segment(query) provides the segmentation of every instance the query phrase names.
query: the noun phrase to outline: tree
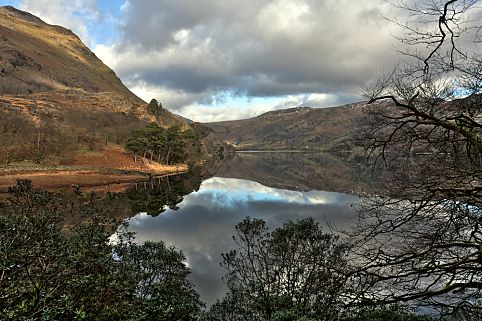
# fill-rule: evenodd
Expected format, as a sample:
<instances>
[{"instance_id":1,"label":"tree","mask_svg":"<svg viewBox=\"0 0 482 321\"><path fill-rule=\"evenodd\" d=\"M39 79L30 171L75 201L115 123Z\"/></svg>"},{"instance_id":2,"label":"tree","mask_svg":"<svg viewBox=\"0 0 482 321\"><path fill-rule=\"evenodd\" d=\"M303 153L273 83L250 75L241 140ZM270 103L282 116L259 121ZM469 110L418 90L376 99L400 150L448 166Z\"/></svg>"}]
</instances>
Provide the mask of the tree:
<instances>
[{"instance_id":1,"label":"tree","mask_svg":"<svg viewBox=\"0 0 482 321\"><path fill-rule=\"evenodd\" d=\"M434 321L430 316L426 316L418 315L407 309L397 306L391 306L389 307L377 307L368 309L364 309L356 311L352 315L348 314L343 317L343 321Z\"/></svg>"},{"instance_id":2,"label":"tree","mask_svg":"<svg viewBox=\"0 0 482 321\"><path fill-rule=\"evenodd\" d=\"M155 116L156 120L158 120L160 116L160 114L163 108L162 104L155 99L152 99L149 103L147 107L149 114Z\"/></svg>"},{"instance_id":3,"label":"tree","mask_svg":"<svg viewBox=\"0 0 482 321\"><path fill-rule=\"evenodd\" d=\"M57 141L56 141L58 134L51 124L49 124L44 120L35 128L34 137L31 149L32 153L32 157L36 164L40 164L47 156L55 150L58 150L57 146L62 145Z\"/></svg>"},{"instance_id":4,"label":"tree","mask_svg":"<svg viewBox=\"0 0 482 321\"><path fill-rule=\"evenodd\" d=\"M397 23L408 32L398 38L412 47L402 52L409 62L382 76L367 86L365 92L369 102L360 141L367 151L374 168L383 170L384 180L380 195L369 197L359 209L360 225L351 233L354 259L358 265L352 276L357 287L353 294L353 302L362 304L407 302L418 305L426 305L468 320L474 320L481 317L482 261L482 221L481 217L482 199L482 56L479 51L469 51L468 39L480 45L479 37L481 13L475 6L476 0L450 0L452 1L396 2L398 7L408 12L409 20Z\"/></svg>"},{"instance_id":5,"label":"tree","mask_svg":"<svg viewBox=\"0 0 482 321\"><path fill-rule=\"evenodd\" d=\"M127 238L117 244L116 252L122 265L123 273L127 274L133 285L136 296L137 310L133 312L136 320L196 320L202 304L197 293L187 278L190 272L183 262L185 258L182 252L177 251L173 246L168 247L162 242L146 242L141 245L134 244Z\"/></svg>"},{"instance_id":6,"label":"tree","mask_svg":"<svg viewBox=\"0 0 482 321\"><path fill-rule=\"evenodd\" d=\"M317 223L312 219L304 219L296 222L288 221L281 227L269 233L263 220L247 218L236 226L237 235L234 239L238 248L223 255L222 265L228 270L225 280L229 290L224 300L214 305L211 310L211 320L282 320L294 315L310 318L335 319L341 305L340 296L344 284L343 271L345 264L344 258L346 247L338 242L335 236L323 233Z\"/></svg>"}]
</instances>

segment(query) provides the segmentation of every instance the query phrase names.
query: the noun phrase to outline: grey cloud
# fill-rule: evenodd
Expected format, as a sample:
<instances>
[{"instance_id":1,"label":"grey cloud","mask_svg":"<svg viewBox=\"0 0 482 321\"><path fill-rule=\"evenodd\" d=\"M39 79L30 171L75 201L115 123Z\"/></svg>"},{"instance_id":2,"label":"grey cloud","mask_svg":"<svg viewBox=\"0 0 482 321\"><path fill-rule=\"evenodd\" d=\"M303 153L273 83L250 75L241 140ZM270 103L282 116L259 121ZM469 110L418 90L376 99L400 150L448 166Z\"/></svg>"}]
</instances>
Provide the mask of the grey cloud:
<instances>
[{"instance_id":1,"label":"grey cloud","mask_svg":"<svg viewBox=\"0 0 482 321\"><path fill-rule=\"evenodd\" d=\"M113 45L106 44L95 52L114 69L125 83L145 99L155 97L166 103L167 107L177 112L181 112L198 104L207 105L217 102L217 98L227 92L236 96L261 97L320 94L342 95L332 101L346 102L346 98L357 99L352 96L364 82L373 76L383 66L391 66L395 61L391 45L392 40L387 23L383 16L388 11L384 1L356 2L345 0L228 0L129 0L126 4L117 24L120 32L119 42ZM21 7L41 16L48 21L66 26L78 33L86 42L90 44L87 25L106 20L109 14L98 11L96 0L35 0L21 0ZM229 114L252 115L251 111L236 111ZM231 117L226 113L220 117ZM280 104L271 106L277 108Z\"/></svg>"},{"instance_id":2,"label":"grey cloud","mask_svg":"<svg viewBox=\"0 0 482 321\"><path fill-rule=\"evenodd\" d=\"M342 95L347 98L383 66L391 66L395 61L395 55L392 51L392 40L387 21L383 19L382 12L387 10L382 0L375 0L368 2L355 2L347 0L269 0L265 1L249 0L203 0L193 1L187 0L169 1L140 0L129 2L121 24L121 42L98 54L109 61L124 81L135 86L141 83L163 91L182 92L183 99L169 107L181 112L187 105L209 101L214 96L227 92L256 97L263 97L318 93ZM163 101L164 97L156 97Z\"/></svg>"},{"instance_id":3,"label":"grey cloud","mask_svg":"<svg viewBox=\"0 0 482 321\"><path fill-rule=\"evenodd\" d=\"M137 70L136 77L141 79L149 83L160 84L172 89L180 89L192 93L196 93L205 92L210 89L221 88L228 88L233 84L230 80L228 75L220 75L201 68L191 66L172 64L158 70L152 69Z\"/></svg>"},{"instance_id":4,"label":"grey cloud","mask_svg":"<svg viewBox=\"0 0 482 321\"><path fill-rule=\"evenodd\" d=\"M219 21L224 22L224 18L234 15L238 9L246 7L244 1L234 0L229 1L221 0L202 1L180 0L175 1L165 0L130 0L128 7L128 13L123 24L122 30L125 42L129 44L142 44L143 47L152 50L156 50L164 48L170 44L175 43L174 33L184 29L192 30L196 36L195 40L201 39L210 33L211 28Z\"/></svg>"}]
</instances>

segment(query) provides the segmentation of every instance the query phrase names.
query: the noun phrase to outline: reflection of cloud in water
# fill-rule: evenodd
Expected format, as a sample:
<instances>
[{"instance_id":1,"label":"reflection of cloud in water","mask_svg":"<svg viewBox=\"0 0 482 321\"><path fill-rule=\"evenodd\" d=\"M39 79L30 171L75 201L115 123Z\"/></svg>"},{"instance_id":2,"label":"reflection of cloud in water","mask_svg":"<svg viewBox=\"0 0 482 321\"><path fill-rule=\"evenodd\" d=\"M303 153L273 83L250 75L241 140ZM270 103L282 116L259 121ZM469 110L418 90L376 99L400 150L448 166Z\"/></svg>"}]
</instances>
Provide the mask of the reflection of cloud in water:
<instances>
[{"instance_id":1,"label":"reflection of cloud in water","mask_svg":"<svg viewBox=\"0 0 482 321\"><path fill-rule=\"evenodd\" d=\"M221 201L222 206L230 206L235 200L238 206L239 202L266 201L275 201L288 203L311 204L323 204L338 203L340 196L346 197L347 195L336 193L317 191L306 192L292 191L267 187L258 183L246 180L223 178L217 178L215 177L202 183L199 194L204 194L215 195L212 201Z\"/></svg>"},{"instance_id":2,"label":"reflection of cloud in water","mask_svg":"<svg viewBox=\"0 0 482 321\"><path fill-rule=\"evenodd\" d=\"M352 211L350 204L358 201L357 197L345 194L318 191L304 192L292 191L270 188L254 182L236 179L212 178L202 183L199 191L186 196L178 211L168 210L157 217L152 217L142 213L130 219L131 229L136 232L138 242L163 240L169 244L173 244L185 253L189 265L192 269L191 279L194 283L203 300L210 304L223 295L225 288L221 279L225 272L219 265L222 253L234 247L232 236L235 231L234 226L247 216L264 219L271 228L280 226L285 221L289 219L294 220L312 216L323 224L325 220L336 226L342 226L352 217Z\"/></svg>"}]
</instances>

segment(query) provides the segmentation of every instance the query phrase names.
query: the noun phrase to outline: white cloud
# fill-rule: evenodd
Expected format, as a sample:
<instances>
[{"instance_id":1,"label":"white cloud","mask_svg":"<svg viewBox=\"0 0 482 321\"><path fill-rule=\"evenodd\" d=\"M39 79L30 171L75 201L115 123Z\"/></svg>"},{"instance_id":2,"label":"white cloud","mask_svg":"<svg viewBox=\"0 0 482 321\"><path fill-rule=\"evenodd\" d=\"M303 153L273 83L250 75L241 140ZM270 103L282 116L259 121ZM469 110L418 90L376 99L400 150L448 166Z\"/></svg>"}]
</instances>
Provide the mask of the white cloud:
<instances>
[{"instance_id":1,"label":"white cloud","mask_svg":"<svg viewBox=\"0 0 482 321\"><path fill-rule=\"evenodd\" d=\"M228 192L234 199L238 199L237 203L243 202L247 200L271 200L276 199L280 201L292 203L312 205L323 204L336 204L339 200L339 194L337 193L320 191L302 192L279 189L268 187L256 182L230 178L224 178L214 177L203 182L202 187L197 194L214 194L218 191ZM194 198L182 204L187 205L195 205L194 201L200 198Z\"/></svg>"},{"instance_id":2,"label":"white cloud","mask_svg":"<svg viewBox=\"0 0 482 321\"><path fill-rule=\"evenodd\" d=\"M227 120L247 119L269 111L274 109L274 104L259 104L241 107L233 107L228 104L222 107L215 107L197 104L193 104L185 107L180 111L180 114L195 121L204 122L211 122Z\"/></svg>"},{"instance_id":3,"label":"white cloud","mask_svg":"<svg viewBox=\"0 0 482 321\"><path fill-rule=\"evenodd\" d=\"M304 35L309 34L312 24L307 19L311 8L304 1L278 0L279 1L273 1L269 3L262 9L257 17L257 22L260 26L260 28L265 30L269 34L284 34L291 37L294 41L301 36L299 35ZM276 24L272 22L276 20Z\"/></svg>"},{"instance_id":4,"label":"white cloud","mask_svg":"<svg viewBox=\"0 0 482 321\"><path fill-rule=\"evenodd\" d=\"M282 96L269 99L267 101L255 99L251 100L237 99L230 100L221 106L213 106L205 104L194 103L183 107L177 111L182 115L193 120L203 122L212 122L226 120L232 120L252 118L266 112L276 110L294 107L323 107L336 106L343 103L336 95L328 94L317 94L305 95L296 95Z\"/></svg>"}]
</instances>

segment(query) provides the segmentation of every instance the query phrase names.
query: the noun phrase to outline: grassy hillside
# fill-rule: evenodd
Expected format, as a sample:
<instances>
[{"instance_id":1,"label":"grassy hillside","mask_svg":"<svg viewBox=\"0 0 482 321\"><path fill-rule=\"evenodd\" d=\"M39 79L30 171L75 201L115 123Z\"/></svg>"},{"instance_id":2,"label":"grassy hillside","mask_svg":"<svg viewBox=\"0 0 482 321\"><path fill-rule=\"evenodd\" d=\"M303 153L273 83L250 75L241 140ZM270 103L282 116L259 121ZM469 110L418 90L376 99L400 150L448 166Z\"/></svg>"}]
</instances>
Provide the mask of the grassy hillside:
<instances>
[{"instance_id":1,"label":"grassy hillside","mask_svg":"<svg viewBox=\"0 0 482 321\"><path fill-rule=\"evenodd\" d=\"M8 6L0 8L0 162L3 165L25 160L48 164L65 163L84 150L92 151L101 150L113 145L123 145L130 131L154 122L163 127L178 125L185 130L191 128L185 120L163 108L154 115L145 102L135 95L125 86L111 69L107 66L71 31L59 26L50 25L29 13ZM213 140L222 145L222 141L216 137L212 138L205 144L210 146ZM211 152L206 148L206 155Z\"/></svg>"},{"instance_id":2,"label":"grassy hillside","mask_svg":"<svg viewBox=\"0 0 482 321\"><path fill-rule=\"evenodd\" d=\"M338 107L317 109L305 107L300 107L270 112L266 113L254 118L243 120L209 123L205 124L226 141L232 144L239 150L325 150L348 151L353 148L350 138L366 104L359 103Z\"/></svg>"},{"instance_id":3,"label":"grassy hillside","mask_svg":"<svg viewBox=\"0 0 482 321\"><path fill-rule=\"evenodd\" d=\"M1 81L0 90L1 94L19 94L76 88L91 92L104 92L108 91L117 92L138 103L143 102L128 90L117 77L113 71L108 67L89 50L76 35L69 30L59 26L50 25L29 13L10 7L0 7L0 77Z\"/></svg>"}]
</instances>

